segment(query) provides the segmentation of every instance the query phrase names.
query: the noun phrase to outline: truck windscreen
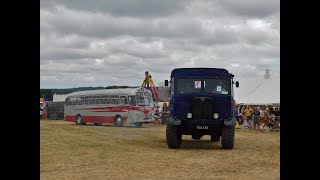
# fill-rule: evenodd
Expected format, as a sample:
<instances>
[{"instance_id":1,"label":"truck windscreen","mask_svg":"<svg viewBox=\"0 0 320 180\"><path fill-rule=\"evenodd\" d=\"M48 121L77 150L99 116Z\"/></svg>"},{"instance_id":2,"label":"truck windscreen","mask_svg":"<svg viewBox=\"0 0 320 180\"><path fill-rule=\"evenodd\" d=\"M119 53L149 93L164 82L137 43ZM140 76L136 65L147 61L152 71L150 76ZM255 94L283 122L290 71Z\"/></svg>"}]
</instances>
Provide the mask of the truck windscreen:
<instances>
[{"instance_id":1,"label":"truck windscreen","mask_svg":"<svg viewBox=\"0 0 320 180\"><path fill-rule=\"evenodd\" d=\"M221 94L226 94L226 95L230 94L229 85L228 80L224 79L215 78L213 79L203 79L204 93Z\"/></svg>"},{"instance_id":2,"label":"truck windscreen","mask_svg":"<svg viewBox=\"0 0 320 180\"><path fill-rule=\"evenodd\" d=\"M201 93L201 89L203 86L203 92L205 93L218 94L226 94L226 95L230 94L230 88L228 84L229 84L227 79L212 78L200 79L195 79L190 78L186 79L176 79L177 93L178 94L186 94L197 93Z\"/></svg>"},{"instance_id":3,"label":"truck windscreen","mask_svg":"<svg viewBox=\"0 0 320 180\"><path fill-rule=\"evenodd\" d=\"M177 93L178 94L183 94L196 93L200 93L201 91L201 80L199 79L193 79L189 78L187 79L176 79Z\"/></svg>"}]
</instances>

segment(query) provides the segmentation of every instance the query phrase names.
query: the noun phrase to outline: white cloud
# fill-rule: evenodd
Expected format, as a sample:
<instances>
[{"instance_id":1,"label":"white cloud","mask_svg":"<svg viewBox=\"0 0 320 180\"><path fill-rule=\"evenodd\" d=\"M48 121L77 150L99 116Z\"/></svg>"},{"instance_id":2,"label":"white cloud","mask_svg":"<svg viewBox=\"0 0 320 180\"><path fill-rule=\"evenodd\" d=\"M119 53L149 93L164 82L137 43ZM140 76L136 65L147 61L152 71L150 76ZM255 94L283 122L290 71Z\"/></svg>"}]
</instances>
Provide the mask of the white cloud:
<instances>
[{"instance_id":1,"label":"white cloud","mask_svg":"<svg viewBox=\"0 0 320 180\"><path fill-rule=\"evenodd\" d=\"M41 87L64 87L122 85L140 85L144 77L144 73L147 69L152 75L155 83L162 82L169 77L172 70L179 67L213 67L226 68L240 78L254 78L263 75L265 68L270 68L275 74L280 72L280 17L278 1L264 1L240 0L236 2L227 0L221 1L198 0L190 1L153 1L134 0L129 2L133 7L125 7L125 1L92 1L72 0L68 1L52 0L45 0L41 2L40 17L40 79Z\"/></svg>"}]
</instances>

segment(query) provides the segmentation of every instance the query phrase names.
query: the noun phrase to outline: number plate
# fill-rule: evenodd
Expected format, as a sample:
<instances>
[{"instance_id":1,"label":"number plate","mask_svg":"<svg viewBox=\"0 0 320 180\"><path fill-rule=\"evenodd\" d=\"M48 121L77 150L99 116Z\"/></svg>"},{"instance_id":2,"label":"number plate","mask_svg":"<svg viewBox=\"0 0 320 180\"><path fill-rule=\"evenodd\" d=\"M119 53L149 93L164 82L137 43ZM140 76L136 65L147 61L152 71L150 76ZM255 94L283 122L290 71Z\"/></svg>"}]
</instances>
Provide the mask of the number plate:
<instances>
[{"instance_id":1,"label":"number plate","mask_svg":"<svg viewBox=\"0 0 320 180\"><path fill-rule=\"evenodd\" d=\"M208 126L197 126L197 129L208 129Z\"/></svg>"}]
</instances>

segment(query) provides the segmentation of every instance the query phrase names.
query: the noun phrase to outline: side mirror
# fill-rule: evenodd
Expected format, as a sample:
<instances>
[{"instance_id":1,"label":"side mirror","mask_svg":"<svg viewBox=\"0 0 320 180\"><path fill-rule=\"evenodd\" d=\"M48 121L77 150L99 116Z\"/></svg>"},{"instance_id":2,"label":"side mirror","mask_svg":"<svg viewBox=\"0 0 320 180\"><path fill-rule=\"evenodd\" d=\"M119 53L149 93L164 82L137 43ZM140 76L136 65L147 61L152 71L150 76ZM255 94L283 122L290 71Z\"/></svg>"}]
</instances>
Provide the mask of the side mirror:
<instances>
[{"instance_id":1,"label":"side mirror","mask_svg":"<svg viewBox=\"0 0 320 180\"><path fill-rule=\"evenodd\" d=\"M165 86L168 86L169 83L168 80L165 80Z\"/></svg>"},{"instance_id":2,"label":"side mirror","mask_svg":"<svg viewBox=\"0 0 320 180\"><path fill-rule=\"evenodd\" d=\"M238 89L239 85L239 82L237 80L236 82L236 86Z\"/></svg>"}]
</instances>

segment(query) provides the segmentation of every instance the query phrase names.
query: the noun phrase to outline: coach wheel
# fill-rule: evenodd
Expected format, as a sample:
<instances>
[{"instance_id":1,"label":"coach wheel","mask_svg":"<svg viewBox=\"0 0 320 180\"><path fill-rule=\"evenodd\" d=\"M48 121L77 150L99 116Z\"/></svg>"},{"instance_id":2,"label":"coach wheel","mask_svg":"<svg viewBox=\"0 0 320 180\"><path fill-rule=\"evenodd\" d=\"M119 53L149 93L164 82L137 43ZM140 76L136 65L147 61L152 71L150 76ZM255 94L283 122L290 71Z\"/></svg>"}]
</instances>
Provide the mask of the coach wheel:
<instances>
[{"instance_id":1,"label":"coach wheel","mask_svg":"<svg viewBox=\"0 0 320 180\"><path fill-rule=\"evenodd\" d=\"M139 123L135 123L135 127L138 128L140 128L141 127L143 123L141 122L137 122Z\"/></svg>"},{"instance_id":2,"label":"coach wheel","mask_svg":"<svg viewBox=\"0 0 320 180\"><path fill-rule=\"evenodd\" d=\"M76 124L80 125L84 125L87 123L84 123L82 116L78 114L76 117L75 122Z\"/></svg>"},{"instance_id":3,"label":"coach wheel","mask_svg":"<svg viewBox=\"0 0 320 180\"><path fill-rule=\"evenodd\" d=\"M114 120L114 125L118 127L124 126L123 125L123 121L121 116L119 115L117 115Z\"/></svg>"}]
</instances>

